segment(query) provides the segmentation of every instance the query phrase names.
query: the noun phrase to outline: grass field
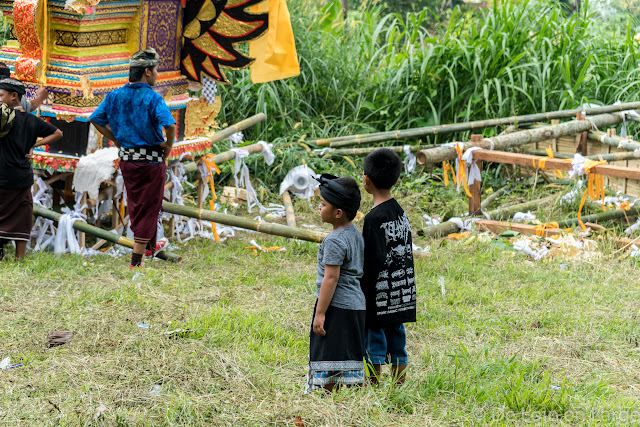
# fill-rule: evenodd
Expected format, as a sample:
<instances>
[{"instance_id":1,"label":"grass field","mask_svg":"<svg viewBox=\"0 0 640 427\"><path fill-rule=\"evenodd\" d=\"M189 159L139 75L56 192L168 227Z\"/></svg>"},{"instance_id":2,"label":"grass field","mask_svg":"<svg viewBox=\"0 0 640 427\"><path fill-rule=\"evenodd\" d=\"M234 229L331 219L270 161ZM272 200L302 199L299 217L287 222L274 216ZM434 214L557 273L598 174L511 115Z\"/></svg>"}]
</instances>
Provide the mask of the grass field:
<instances>
[{"instance_id":1,"label":"grass field","mask_svg":"<svg viewBox=\"0 0 640 427\"><path fill-rule=\"evenodd\" d=\"M0 425L293 425L296 415L307 425L466 425L479 423L514 424L543 421L548 424L626 424L640 422L639 397L640 294L635 279L639 267L631 260L607 256L589 261L548 260L536 263L487 243L432 243L429 257L417 259L418 322L408 327L410 366L407 385L393 389L387 376L379 388L346 389L328 398L304 395L309 323L313 304L316 244L244 234L221 244L195 239L175 249L183 255L183 263L148 262L136 279L125 258L64 256L59 258L47 253L30 254L24 263L0 262L0 356L25 365L0 372ZM47 333L53 330L73 330L72 342L49 350L46 346ZM287 252L254 254L244 248L251 237L266 245L285 245Z\"/></svg>"}]
</instances>

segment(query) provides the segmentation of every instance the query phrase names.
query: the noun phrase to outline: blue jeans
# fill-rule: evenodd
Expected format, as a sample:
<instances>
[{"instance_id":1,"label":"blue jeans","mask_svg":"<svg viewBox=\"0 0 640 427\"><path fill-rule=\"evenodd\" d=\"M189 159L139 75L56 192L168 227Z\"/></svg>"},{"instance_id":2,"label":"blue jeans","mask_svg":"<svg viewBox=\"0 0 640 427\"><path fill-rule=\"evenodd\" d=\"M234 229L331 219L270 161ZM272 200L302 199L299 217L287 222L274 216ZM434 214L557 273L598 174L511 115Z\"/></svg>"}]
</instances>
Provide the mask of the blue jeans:
<instances>
[{"instance_id":1,"label":"blue jeans","mask_svg":"<svg viewBox=\"0 0 640 427\"><path fill-rule=\"evenodd\" d=\"M403 324L385 328L367 328L365 331L365 358L367 363L372 364L385 364L390 363L393 365L408 365L408 355L406 351L406 332Z\"/></svg>"}]
</instances>

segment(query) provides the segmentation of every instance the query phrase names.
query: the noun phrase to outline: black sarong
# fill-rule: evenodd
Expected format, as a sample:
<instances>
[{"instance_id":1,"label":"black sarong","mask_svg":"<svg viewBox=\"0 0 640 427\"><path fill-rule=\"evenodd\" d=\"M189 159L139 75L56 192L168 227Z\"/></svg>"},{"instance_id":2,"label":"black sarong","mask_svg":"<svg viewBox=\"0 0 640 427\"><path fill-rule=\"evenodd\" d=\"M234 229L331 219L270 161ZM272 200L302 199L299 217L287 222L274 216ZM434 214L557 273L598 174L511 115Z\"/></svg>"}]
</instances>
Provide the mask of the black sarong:
<instances>
[{"instance_id":1,"label":"black sarong","mask_svg":"<svg viewBox=\"0 0 640 427\"><path fill-rule=\"evenodd\" d=\"M0 189L0 240L18 240L29 241L32 224L33 207L31 187L19 190Z\"/></svg>"},{"instance_id":2,"label":"black sarong","mask_svg":"<svg viewBox=\"0 0 640 427\"><path fill-rule=\"evenodd\" d=\"M364 379L364 350L365 310L351 310L330 306L325 314L324 328L326 332L326 336L318 336L313 331L313 318L310 333L309 373L308 378L307 391L324 386L329 383L344 384L348 385L362 383Z\"/></svg>"}]
</instances>

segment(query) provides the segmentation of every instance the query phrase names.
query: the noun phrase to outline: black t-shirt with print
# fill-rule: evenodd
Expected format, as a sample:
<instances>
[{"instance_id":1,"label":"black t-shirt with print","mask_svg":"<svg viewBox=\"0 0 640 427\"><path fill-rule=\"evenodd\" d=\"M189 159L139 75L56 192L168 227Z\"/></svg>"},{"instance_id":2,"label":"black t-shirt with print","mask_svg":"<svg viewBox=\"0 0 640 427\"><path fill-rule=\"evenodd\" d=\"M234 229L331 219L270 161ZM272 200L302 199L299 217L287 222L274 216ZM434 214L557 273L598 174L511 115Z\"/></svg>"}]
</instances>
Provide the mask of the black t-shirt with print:
<instances>
[{"instance_id":1,"label":"black t-shirt with print","mask_svg":"<svg viewBox=\"0 0 640 427\"><path fill-rule=\"evenodd\" d=\"M12 128L6 136L0 139L0 188L10 190L18 190L30 187L33 183L33 174L30 160L26 156L36 143L38 138L43 138L52 134L58 129L56 127L31 114L16 110Z\"/></svg>"},{"instance_id":2,"label":"black t-shirt with print","mask_svg":"<svg viewBox=\"0 0 640 427\"><path fill-rule=\"evenodd\" d=\"M405 213L395 199L391 199L373 208L364 218L363 236L365 242L364 257L364 273L360 283L366 298L367 307L366 324L369 328L385 327L394 326L403 323L416 321L416 290L412 247L411 226Z\"/></svg>"}]
</instances>

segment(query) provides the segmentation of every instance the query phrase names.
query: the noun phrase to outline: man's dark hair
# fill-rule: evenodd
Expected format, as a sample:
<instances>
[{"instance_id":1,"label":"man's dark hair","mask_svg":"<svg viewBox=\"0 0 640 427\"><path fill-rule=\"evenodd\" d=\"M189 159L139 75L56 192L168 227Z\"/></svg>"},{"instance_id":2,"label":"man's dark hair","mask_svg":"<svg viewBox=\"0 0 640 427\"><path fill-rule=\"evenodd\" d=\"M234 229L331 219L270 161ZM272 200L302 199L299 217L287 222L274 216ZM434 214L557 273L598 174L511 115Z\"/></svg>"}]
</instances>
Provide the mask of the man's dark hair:
<instances>
[{"instance_id":1,"label":"man's dark hair","mask_svg":"<svg viewBox=\"0 0 640 427\"><path fill-rule=\"evenodd\" d=\"M352 197L358 201L358 205L360 205L361 199L361 195L359 187L355 179L348 177L341 177L334 180L334 181L342 186ZM342 209L345 213L347 217L350 221L354 219L357 213L357 210L352 212Z\"/></svg>"},{"instance_id":2,"label":"man's dark hair","mask_svg":"<svg viewBox=\"0 0 640 427\"><path fill-rule=\"evenodd\" d=\"M131 67L129 73L129 82L139 82L144 74L146 69L153 69L153 67Z\"/></svg>"},{"instance_id":3,"label":"man's dark hair","mask_svg":"<svg viewBox=\"0 0 640 427\"><path fill-rule=\"evenodd\" d=\"M366 175L377 189L384 190L390 189L397 181L400 175L402 168L402 163L398 155L394 152L386 148L382 148L374 151L365 157L364 164L364 175Z\"/></svg>"},{"instance_id":4,"label":"man's dark hair","mask_svg":"<svg viewBox=\"0 0 640 427\"><path fill-rule=\"evenodd\" d=\"M155 67L130 67L129 80L131 82L137 82L141 80L144 73L146 69L152 69ZM152 52L142 51L135 54L134 58L138 60L151 60L156 59L157 55L154 50L153 54Z\"/></svg>"}]
</instances>

